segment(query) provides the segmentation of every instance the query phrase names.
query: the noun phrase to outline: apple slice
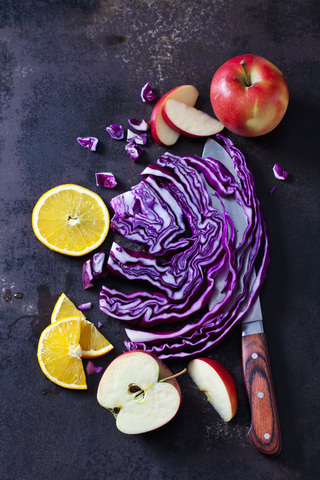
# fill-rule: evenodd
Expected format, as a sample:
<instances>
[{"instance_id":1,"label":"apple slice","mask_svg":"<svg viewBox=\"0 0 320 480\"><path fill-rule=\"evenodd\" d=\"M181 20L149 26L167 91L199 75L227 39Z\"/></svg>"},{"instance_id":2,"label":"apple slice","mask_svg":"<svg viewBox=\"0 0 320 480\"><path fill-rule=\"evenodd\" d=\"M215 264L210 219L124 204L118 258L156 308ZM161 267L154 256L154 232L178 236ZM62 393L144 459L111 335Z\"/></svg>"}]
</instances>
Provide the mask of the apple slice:
<instances>
[{"instance_id":1,"label":"apple slice","mask_svg":"<svg viewBox=\"0 0 320 480\"><path fill-rule=\"evenodd\" d=\"M217 361L209 358L198 358L191 361L188 365L188 373L199 389L205 393L209 401L217 412L225 422L229 422L234 416L237 410L238 402L238 397L235 382L230 372L224 365Z\"/></svg>"},{"instance_id":2,"label":"apple slice","mask_svg":"<svg viewBox=\"0 0 320 480\"><path fill-rule=\"evenodd\" d=\"M168 126L170 127L179 134L191 137L205 137L213 135L219 132L224 128L223 124L216 119L201 111L193 107L174 99L170 99L164 104L162 112L163 117Z\"/></svg>"},{"instance_id":3,"label":"apple slice","mask_svg":"<svg viewBox=\"0 0 320 480\"><path fill-rule=\"evenodd\" d=\"M162 111L164 104L171 98L191 106L194 106L199 95L198 89L191 85L182 85L177 87L176 87L165 94L156 104L152 112L150 122L152 136L156 143L162 146L170 146L175 144L179 137L179 133L170 128L163 118Z\"/></svg>"},{"instance_id":4,"label":"apple slice","mask_svg":"<svg viewBox=\"0 0 320 480\"><path fill-rule=\"evenodd\" d=\"M163 426L174 417L179 409L181 401L181 391L176 378L169 379L173 373L155 356L146 352L137 350L124 353L116 358L106 369L100 381L97 394L98 402L113 413L116 419L116 426L122 432L128 434L137 434L147 432Z\"/></svg>"}]
</instances>

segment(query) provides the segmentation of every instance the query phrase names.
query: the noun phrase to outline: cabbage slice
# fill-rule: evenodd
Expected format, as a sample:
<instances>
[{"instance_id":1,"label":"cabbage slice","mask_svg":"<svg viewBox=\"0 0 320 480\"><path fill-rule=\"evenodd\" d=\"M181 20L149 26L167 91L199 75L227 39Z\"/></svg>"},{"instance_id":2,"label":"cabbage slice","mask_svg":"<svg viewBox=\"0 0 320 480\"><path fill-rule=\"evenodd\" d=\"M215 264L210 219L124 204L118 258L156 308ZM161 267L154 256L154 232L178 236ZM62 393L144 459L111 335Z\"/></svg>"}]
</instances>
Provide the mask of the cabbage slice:
<instances>
[{"instance_id":1,"label":"cabbage slice","mask_svg":"<svg viewBox=\"0 0 320 480\"><path fill-rule=\"evenodd\" d=\"M111 225L112 229L138 245L138 250L131 250L114 243L109 254L107 267L110 273L134 282L143 281L147 289L128 294L103 286L100 295L99 308L107 314L124 322L131 327L126 329L129 340L124 343L128 350L141 349L151 352L163 359L171 357L182 357L203 353L215 348L242 320L257 297L266 274L269 258L267 233L259 202L256 196L254 182L243 155L228 138L217 135L233 160L236 177L222 164L213 158L181 157L166 153L160 157L155 165L150 165L142 173L142 181L129 191L112 199L111 204L115 212ZM243 235L235 231L232 220L228 215L226 199L234 201L240 205L247 222Z\"/></svg>"}]
</instances>

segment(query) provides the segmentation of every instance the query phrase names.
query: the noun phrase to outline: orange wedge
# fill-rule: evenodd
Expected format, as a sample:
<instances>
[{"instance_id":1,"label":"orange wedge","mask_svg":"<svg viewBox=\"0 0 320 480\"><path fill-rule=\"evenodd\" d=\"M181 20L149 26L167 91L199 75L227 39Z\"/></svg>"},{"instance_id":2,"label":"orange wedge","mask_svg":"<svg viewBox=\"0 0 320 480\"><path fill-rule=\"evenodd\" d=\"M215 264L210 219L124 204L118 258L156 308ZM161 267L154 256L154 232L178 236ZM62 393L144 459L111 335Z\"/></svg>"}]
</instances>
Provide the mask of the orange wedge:
<instances>
[{"instance_id":1,"label":"orange wedge","mask_svg":"<svg viewBox=\"0 0 320 480\"><path fill-rule=\"evenodd\" d=\"M41 335L39 340L37 356L41 368L44 374L53 382L63 387L73 389L87 389L86 380L82 360L82 358L93 358L102 356L114 348L110 343L97 329L92 323L78 316L79 317L71 317L56 321L45 328Z\"/></svg>"},{"instance_id":2,"label":"orange wedge","mask_svg":"<svg viewBox=\"0 0 320 480\"><path fill-rule=\"evenodd\" d=\"M86 320L82 320L83 325L80 337L80 345L82 349L82 358L95 358L103 356L114 348L111 344L100 332L94 325L94 324Z\"/></svg>"},{"instance_id":3,"label":"orange wedge","mask_svg":"<svg viewBox=\"0 0 320 480\"><path fill-rule=\"evenodd\" d=\"M55 322L68 317L78 317L85 318L83 312L77 308L71 300L63 293L62 293L56 303L51 316L51 323Z\"/></svg>"}]
</instances>

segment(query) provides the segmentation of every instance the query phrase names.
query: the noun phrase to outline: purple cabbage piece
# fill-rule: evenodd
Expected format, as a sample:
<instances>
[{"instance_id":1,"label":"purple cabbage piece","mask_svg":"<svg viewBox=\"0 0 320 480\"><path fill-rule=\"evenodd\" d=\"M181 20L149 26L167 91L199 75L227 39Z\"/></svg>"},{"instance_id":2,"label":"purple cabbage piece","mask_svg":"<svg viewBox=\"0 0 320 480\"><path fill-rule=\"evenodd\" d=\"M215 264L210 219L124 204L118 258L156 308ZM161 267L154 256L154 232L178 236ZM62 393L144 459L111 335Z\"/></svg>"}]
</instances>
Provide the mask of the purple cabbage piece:
<instances>
[{"instance_id":1,"label":"purple cabbage piece","mask_svg":"<svg viewBox=\"0 0 320 480\"><path fill-rule=\"evenodd\" d=\"M275 164L273 168L273 172L275 177L280 180L284 180L289 176L289 172L286 171L282 169L281 168L278 164Z\"/></svg>"},{"instance_id":2,"label":"purple cabbage piece","mask_svg":"<svg viewBox=\"0 0 320 480\"><path fill-rule=\"evenodd\" d=\"M124 131L121 125L111 124L110 126L106 127L106 131L108 132L112 139L120 140L124 138Z\"/></svg>"},{"instance_id":3,"label":"purple cabbage piece","mask_svg":"<svg viewBox=\"0 0 320 480\"><path fill-rule=\"evenodd\" d=\"M105 252L98 252L93 255L92 260L92 268L93 278L96 279L101 278L105 278L107 275L106 260L106 256Z\"/></svg>"},{"instance_id":4,"label":"purple cabbage piece","mask_svg":"<svg viewBox=\"0 0 320 480\"><path fill-rule=\"evenodd\" d=\"M253 179L242 154L229 139L217 135L232 158L237 177L233 176L221 163L213 159L196 157L177 157L168 153L158 159L157 164L149 166L142 174L142 181L130 191L111 200L115 213L111 223L112 228L125 237L146 247L148 253L132 250L113 244L108 260L108 269L111 273L133 281L142 280L150 285L150 291L140 291L128 294L103 286L100 296L100 310L141 330L126 328L129 341L124 342L128 350L141 349L153 353L161 358L180 357L204 353L216 347L242 320L256 299L265 277L269 259L266 227L255 191ZM230 199L240 205L247 220L247 228L240 239L223 203ZM212 194L217 200L219 208L211 202ZM219 293L214 287L222 282L223 286ZM156 326L161 326L162 331L149 331ZM175 322L177 327L169 327ZM255 275L254 264L258 269Z\"/></svg>"},{"instance_id":5,"label":"purple cabbage piece","mask_svg":"<svg viewBox=\"0 0 320 480\"><path fill-rule=\"evenodd\" d=\"M98 142L98 138L94 137L78 137L77 140L79 144L83 147L88 149L91 151L96 151L96 149Z\"/></svg>"},{"instance_id":6,"label":"purple cabbage piece","mask_svg":"<svg viewBox=\"0 0 320 480\"><path fill-rule=\"evenodd\" d=\"M143 102L148 103L153 101L156 97L156 95L151 88L151 86L149 82L148 82L142 87L141 92L141 94L140 95Z\"/></svg>"},{"instance_id":7,"label":"purple cabbage piece","mask_svg":"<svg viewBox=\"0 0 320 480\"><path fill-rule=\"evenodd\" d=\"M147 134L141 133L143 134L139 134L132 132L129 128L127 131L127 141L131 143L135 143L141 145L146 145L147 143Z\"/></svg>"},{"instance_id":8,"label":"purple cabbage piece","mask_svg":"<svg viewBox=\"0 0 320 480\"><path fill-rule=\"evenodd\" d=\"M83 265L82 272L82 276L83 288L86 289L93 287L93 278L92 267L92 263L91 259L88 259Z\"/></svg>"},{"instance_id":9,"label":"purple cabbage piece","mask_svg":"<svg viewBox=\"0 0 320 480\"><path fill-rule=\"evenodd\" d=\"M96 183L97 186L105 188L114 188L117 184L117 182L114 176L111 172L97 172L99 173L95 173Z\"/></svg>"},{"instance_id":10,"label":"purple cabbage piece","mask_svg":"<svg viewBox=\"0 0 320 480\"><path fill-rule=\"evenodd\" d=\"M107 269L106 260L106 256L105 252L99 252L94 254L92 258L86 261L83 265L82 274L83 288L86 289L94 286L94 280L102 278L106 278L108 274Z\"/></svg>"},{"instance_id":11,"label":"purple cabbage piece","mask_svg":"<svg viewBox=\"0 0 320 480\"><path fill-rule=\"evenodd\" d=\"M101 373L103 371L103 367L99 366L95 366L95 364L91 361L89 360L86 366L86 371L87 375L89 375L97 373Z\"/></svg>"},{"instance_id":12,"label":"purple cabbage piece","mask_svg":"<svg viewBox=\"0 0 320 480\"><path fill-rule=\"evenodd\" d=\"M144 151L143 148L136 144L132 142L130 142L126 144L125 149L126 153L130 156L131 160L134 162L139 158Z\"/></svg>"},{"instance_id":13,"label":"purple cabbage piece","mask_svg":"<svg viewBox=\"0 0 320 480\"><path fill-rule=\"evenodd\" d=\"M86 310L91 309L92 305L92 303L90 302L86 302L88 303L84 303L78 306L77 308L80 310Z\"/></svg>"},{"instance_id":14,"label":"purple cabbage piece","mask_svg":"<svg viewBox=\"0 0 320 480\"><path fill-rule=\"evenodd\" d=\"M145 132L148 131L150 126L148 122L144 119L139 122L136 118L127 119L130 126L131 127L136 130L139 131Z\"/></svg>"}]
</instances>

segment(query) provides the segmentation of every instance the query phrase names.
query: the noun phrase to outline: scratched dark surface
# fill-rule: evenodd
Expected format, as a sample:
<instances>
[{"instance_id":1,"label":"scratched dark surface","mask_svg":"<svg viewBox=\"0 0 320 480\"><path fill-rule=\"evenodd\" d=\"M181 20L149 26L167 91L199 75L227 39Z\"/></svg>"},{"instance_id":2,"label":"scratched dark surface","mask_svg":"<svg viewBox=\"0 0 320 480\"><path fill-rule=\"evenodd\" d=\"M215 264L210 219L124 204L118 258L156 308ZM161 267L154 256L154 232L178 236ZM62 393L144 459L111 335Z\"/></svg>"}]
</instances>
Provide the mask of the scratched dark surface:
<instances>
[{"instance_id":1,"label":"scratched dark surface","mask_svg":"<svg viewBox=\"0 0 320 480\"><path fill-rule=\"evenodd\" d=\"M159 480L255 480L314 480L318 478L320 369L319 358L319 182L320 178L319 141L320 12L318 1L236 0L159 1L0 0L0 86L1 238L0 393L1 416L0 431L0 477L4 480L106 480L126 480L132 478ZM53 384L41 372L35 355L40 332L49 324L53 306L63 291L77 304L92 300L93 307L86 316L95 323L103 322L103 332L116 347L112 353L96 362L104 367L123 351L124 327L117 321L108 318L97 308L100 285L83 292L80 272L85 258L70 258L50 251L35 238L31 225L32 209L42 193L61 183L77 183L98 192L108 205L113 196L128 189L139 181L139 175L148 163L153 163L165 151L150 139L144 155L135 165L124 153L124 143L111 140L104 128L113 122L126 126L128 117L149 118L153 105L141 103L139 90L149 80L159 97L175 86L190 83L200 89L198 107L210 113L209 89L212 76L219 66L231 57L244 53L254 53L268 58L281 69L288 82L291 99L286 116L277 129L264 137L247 139L225 132L246 155L269 227L272 260L261 297L283 439L283 450L278 458L267 458L253 449L245 437L250 424L250 412L243 386L239 329L211 355L226 364L236 379L239 397L239 411L230 424L224 424L186 376L181 377L182 405L176 417L160 430L137 436L126 436L116 429L113 417L96 402L96 390L101 375L88 376L88 392L69 391ZM201 154L204 141L181 138L171 151L180 155ZM112 171L119 181L116 190L102 190L95 186L94 172L103 170ZM96 154L84 149L76 142L76 136L96 135L100 141ZM275 162L291 173L285 183L275 179L271 170ZM107 251L113 239L111 232L102 248ZM176 371L184 363L167 362ZM271 197L269 191L274 185L276 189Z\"/></svg>"}]
</instances>

